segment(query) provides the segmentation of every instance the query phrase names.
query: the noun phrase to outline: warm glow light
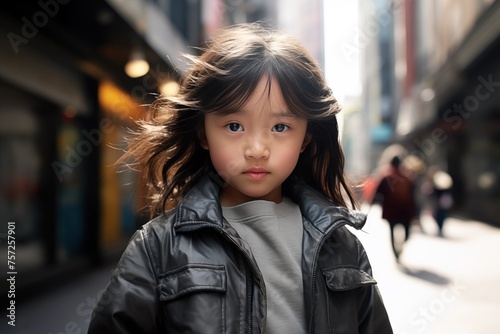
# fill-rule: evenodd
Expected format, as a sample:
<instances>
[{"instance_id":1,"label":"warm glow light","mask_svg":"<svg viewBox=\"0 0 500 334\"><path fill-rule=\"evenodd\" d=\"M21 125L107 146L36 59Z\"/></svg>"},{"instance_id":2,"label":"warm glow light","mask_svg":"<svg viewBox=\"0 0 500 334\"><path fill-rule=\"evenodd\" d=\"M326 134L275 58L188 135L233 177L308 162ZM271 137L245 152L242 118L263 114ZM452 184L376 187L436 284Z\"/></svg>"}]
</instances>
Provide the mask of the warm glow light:
<instances>
[{"instance_id":1,"label":"warm glow light","mask_svg":"<svg viewBox=\"0 0 500 334\"><path fill-rule=\"evenodd\" d=\"M179 84L175 81L166 81L162 83L160 87L160 93L165 96L174 96L178 93L179 89Z\"/></svg>"},{"instance_id":2,"label":"warm glow light","mask_svg":"<svg viewBox=\"0 0 500 334\"><path fill-rule=\"evenodd\" d=\"M140 77L145 75L149 70L149 64L146 60L144 54L139 50L135 50L132 54L130 60L126 63L125 67L125 71L128 76L134 78Z\"/></svg>"},{"instance_id":3,"label":"warm glow light","mask_svg":"<svg viewBox=\"0 0 500 334\"><path fill-rule=\"evenodd\" d=\"M144 117L143 110L136 100L135 100L128 94L122 90L113 83L108 81L104 81L99 84L98 97L100 107L107 113L113 114L125 121L130 121L134 119L138 119Z\"/></svg>"}]
</instances>

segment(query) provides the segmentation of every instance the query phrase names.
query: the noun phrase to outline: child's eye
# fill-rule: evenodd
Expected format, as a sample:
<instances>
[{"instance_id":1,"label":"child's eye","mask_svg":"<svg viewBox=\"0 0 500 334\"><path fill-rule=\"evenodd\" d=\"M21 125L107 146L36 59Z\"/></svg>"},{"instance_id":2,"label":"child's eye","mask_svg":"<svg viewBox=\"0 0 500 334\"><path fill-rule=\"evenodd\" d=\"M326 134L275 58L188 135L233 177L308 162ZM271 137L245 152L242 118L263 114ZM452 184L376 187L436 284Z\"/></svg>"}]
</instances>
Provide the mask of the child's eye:
<instances>
[{"instance_id":1,"label":"child's eye","mask_svg":"<svg viewBox=\"0 0 500 334\"><path fill-rule=\"evenodd\" d=\"M239 132L243 131L243 127L239 124L234 122L230 123L224 126L230 131L233 132Z\"/></svg>"},{"instance_id":2,"label":"child's eye","mask_svg":"<svg viewBox=\"0 0 500 334\"><path fill-rule=\"evenodd\" d=\"M283 124L279 124L275 125L272 129L272 131L279 132L283 132L287 130L288 130L289 127L287 125Z\"/></svg>"}]
</instances>

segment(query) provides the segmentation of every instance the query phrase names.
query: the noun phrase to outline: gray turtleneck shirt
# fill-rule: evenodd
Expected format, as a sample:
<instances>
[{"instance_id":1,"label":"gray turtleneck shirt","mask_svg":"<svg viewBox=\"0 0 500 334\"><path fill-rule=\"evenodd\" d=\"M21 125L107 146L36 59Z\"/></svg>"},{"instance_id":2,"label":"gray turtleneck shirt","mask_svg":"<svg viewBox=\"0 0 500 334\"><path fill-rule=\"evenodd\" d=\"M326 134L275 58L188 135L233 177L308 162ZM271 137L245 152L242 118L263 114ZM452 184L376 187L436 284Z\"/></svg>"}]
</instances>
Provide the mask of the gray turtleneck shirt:
<instances>
[{"instance_id":1,"label":"gray turtleneck shirt","mask_svg":"<svg viewBox=\"0 0 500 334\"><path fill-rule=\"evenodd\" d=\"M226 219L235 229L243 240L247 242L261 271L266 286L267 298L267 333L276 333L299 334L306 333L302 274L301 267L303 224L299 206L284 196L282 201L277 204L273 202L261 200L250 201L233 207L223 207L223 214Z\"/></svg>"}]
</instances>

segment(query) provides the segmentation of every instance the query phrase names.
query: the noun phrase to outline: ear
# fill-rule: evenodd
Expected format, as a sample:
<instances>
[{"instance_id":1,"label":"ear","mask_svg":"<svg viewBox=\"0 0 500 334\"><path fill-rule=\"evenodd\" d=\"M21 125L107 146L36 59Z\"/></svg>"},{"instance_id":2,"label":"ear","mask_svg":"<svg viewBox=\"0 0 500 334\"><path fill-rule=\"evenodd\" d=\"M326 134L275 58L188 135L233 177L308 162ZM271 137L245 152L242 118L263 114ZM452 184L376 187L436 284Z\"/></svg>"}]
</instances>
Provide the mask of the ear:
<instances>
[{"instance_id":1,"label":"ear","mask_svg":"<svg viewBox=\"0 0 500 334\"><path fill-rule=\"evenodd\" d=\"M310 142L312 138L311 134L310 133L306 133L305 138L304 136L304 140L302 144L300 152L302 153Z\"/></svg>"},{"instance_id":2,"label":"ear","mask_svg":"<svg viewBox=\"0 0 500 334\"><path fill-rule=\"evenodd\" d=\"M198 130L197 131L197 135L200 142L201 147L206 150L209 150L208 142L206 138L206 134L204 128L204 126L200 126Z\"/></svg>"}]
</instances>

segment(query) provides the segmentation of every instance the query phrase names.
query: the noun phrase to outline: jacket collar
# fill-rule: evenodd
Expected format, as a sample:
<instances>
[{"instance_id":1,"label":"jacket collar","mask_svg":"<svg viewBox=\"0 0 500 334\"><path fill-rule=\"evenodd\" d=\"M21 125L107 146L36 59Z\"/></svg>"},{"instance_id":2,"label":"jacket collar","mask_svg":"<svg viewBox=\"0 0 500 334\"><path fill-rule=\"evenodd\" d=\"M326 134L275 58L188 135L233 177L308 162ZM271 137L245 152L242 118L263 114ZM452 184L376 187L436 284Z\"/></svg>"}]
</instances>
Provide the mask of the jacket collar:
<instances>
[{"instance_id":1,"label":"jacket collar","mask_svg":"<svg viewBox=\"0 0 500 334\"><path fill-rule=\"evenodd\" d=\"M290 176L283 193L297 203L301 209L302 215L319 231L323 234L325 234L332 229L341 225L347 224L357 229L361 229L364 225L366 221L366 215L360 212L336 205L330 201L324 196L294 176ZM214 179L208 176L204 176L185 196L180 202L177 209L175 228L179 230L190 230L208 226L223 227L222 209L219 200L219 194L222 183L219 179Z\"/></svg>"},{"instance_id":2,"label":"jacket collar","mask_svg":"<svg viewBox=\"0 0 500 334\"><path fill-rule=\"evenodd\" d=\"M219 179L213 179L208 176L204 176L184 197L179 203L177 207L176 221L174 225L176 229L192 229L198 227L203 227L199 225L216 225L222 228L222 209L219 201L220 183L222 186L222 181Z\"/></svg>"},{"instance_id":3,"label":"jacket collar","mask_svg":"<svg viewBox=\"0 0 500 334\"><path fill-rule=\"evenodd\" d=\"M285 186L284 193L297 203L301 209L302 214L306 219L310 221L313 226L323 234L327 233L333 228L346 224L351 226L359 230L365 225L367 217L364 213L346 208L333 203L322 194L294 176L291 176Z\"/></svg>"}]
</instances>

